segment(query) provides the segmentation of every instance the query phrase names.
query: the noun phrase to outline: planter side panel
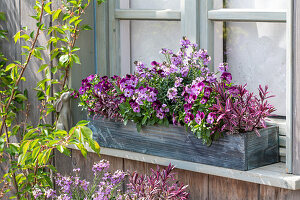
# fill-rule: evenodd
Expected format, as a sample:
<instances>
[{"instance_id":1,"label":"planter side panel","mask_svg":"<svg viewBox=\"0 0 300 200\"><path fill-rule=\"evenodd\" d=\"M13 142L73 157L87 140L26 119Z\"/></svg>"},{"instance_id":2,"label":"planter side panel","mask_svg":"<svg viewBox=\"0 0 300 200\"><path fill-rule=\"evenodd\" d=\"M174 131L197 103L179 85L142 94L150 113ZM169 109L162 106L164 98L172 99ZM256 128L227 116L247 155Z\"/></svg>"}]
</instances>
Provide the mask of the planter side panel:
<instances>
[{"instance_id":1,"label":"planter side panel","mask_svg":"<svg viewBox=\"0 0 300 200\"><path fill-rule=\"evenodd\" d=\"M248 170L274 163L279 162L279 145L278 147L279 139L279 127L275 126L272 126L267 128L259 130L261 136L259 138L254 132L247 134L246 144L247 156L246 155L248 166Z\"/></svg>"},{"instance_id":2,"label":"planter side panel","mask_svg":"<svg viewBox=\"0 0 300 200\"><path fill-rule=\"evenodd\" d=\"M169 128L156 126L146 127L139 133L136 129L135 124L129 123L125 126L119 122L115 122L98 118L100 119L91 120L89 127L93 130L94 138L101 145L99 146L124 150L168 158L193 162L241 170L247 170L247 164L245 158L245 137L238 135L228 137L226 136L215 142L209 147L203 145L201 140L196 139L192 133L185 131L185 128L176 127L170 126Z\"/></svg>"}]
</instances>

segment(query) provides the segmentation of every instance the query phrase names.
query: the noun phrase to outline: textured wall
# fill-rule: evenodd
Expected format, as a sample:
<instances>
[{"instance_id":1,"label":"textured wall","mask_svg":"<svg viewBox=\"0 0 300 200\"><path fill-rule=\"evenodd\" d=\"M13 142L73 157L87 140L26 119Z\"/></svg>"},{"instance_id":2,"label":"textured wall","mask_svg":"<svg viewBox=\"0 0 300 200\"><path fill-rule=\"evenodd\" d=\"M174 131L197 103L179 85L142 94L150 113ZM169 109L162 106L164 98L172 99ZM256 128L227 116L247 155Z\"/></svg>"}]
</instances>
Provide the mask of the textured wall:
<instances>
[{"instance_id":1,"label":"textured wall","mask_svg":"<svg viewBox=\"0 0 300 200\"><path fill-rule=\"evenodd\" d=\"M191 196L190 199L195 200L300 200L300 191L294 191L273 187L257 184L210 175L176 169L177 176L184 184L188 184ZM92 153L88 153L87 160L82 156L80 152L76 150L72 150L72 156L69 158L62 154L56 152L56 166L59 172L65 175L71 174L73 168L82 168L81 177L91 180L93 176L91 169L92 165L102 159L110 160L111 170L123 169L125 171L129 170L132 171L137 171L141 173L149 173L151 168L156 168L156 165L120 158L102 155L101 158ZM62 159L66 162L61 162Z\"/></svg>"}]
</instances>

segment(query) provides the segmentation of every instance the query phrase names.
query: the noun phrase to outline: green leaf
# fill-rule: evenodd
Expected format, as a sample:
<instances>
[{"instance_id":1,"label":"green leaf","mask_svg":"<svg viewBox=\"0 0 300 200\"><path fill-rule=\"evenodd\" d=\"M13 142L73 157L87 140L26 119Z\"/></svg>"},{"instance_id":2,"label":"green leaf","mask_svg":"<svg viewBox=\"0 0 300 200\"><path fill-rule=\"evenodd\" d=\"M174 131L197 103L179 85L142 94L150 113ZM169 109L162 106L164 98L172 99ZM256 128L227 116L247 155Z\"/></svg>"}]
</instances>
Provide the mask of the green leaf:
<instances>
[{"instance_id":1,"label":"green leaf","mask_svg":"<svg viewBox=\"0 0 300 200\"><path fill-rule=\"evenodd\" d=\"M138 123L137 122L136 127L138 132L140 132L142 128L142 125Z\"/></svg>"},{"instance_id":2,"label":"green leaf","mask_svg":"<svg viewBox=\"0 0 300 200\"><path fill-rule=\"evenodd\" d=\"M42 64L37 72L38 73L44 70L48 65L49 64L43 64L43 66Z\"/></svg>"},{"instance_id":3,"label":"green leaf","mask_svg":"<svg viewBox=\"0 0 300 200\"><path fill-rule=\"evenodd\" d=\"M75 125L78 126L84 126L88 124L89 122L90 121L82 120L80 121Z\"/></svg>"},{"instance_id":4,"label":"green leaf","mask_svg":"<svg viewBox=\"0 0 300 200\"><path fill-rule=\"evenodd\" d=\"M88 25L82 25L81 28L81 30L92 30L92 28Z\"/></svg>"},{"instance_id":5,"label":"green leaf","mask_svg":"<svg viewBox=\"0 0 300 200\"><path fill-rule=\"evenodd\" d=\"M15 43L19 40L21 35L20 36L21 32L20 31L18 32L14 35L14 41Z\"/></svg>"},{"instance_id":6,"label":"green leaf","mask_svg":"<svg viewBox=\"0 0 300 200\"><path fill-rule=\"evenodd\" d=\"M27 97L22 94L18 94L14 97L17 98L19 98L23 100L27 100Z\"/></svg>"},{"instance_id":7,"label":"green leaf","mask_svg":"<svg viewBox=\"0 0 300 200\"><path fill-rule=\"evenodd\" d=\"M41 54L40 50L36 49L35 48L33 52L33 56L34 56L39 59L42 60L44 60L41 55Z\"/></svg>"},{"instance_id":8,"label":"green leaf","mask_svg":"<svg viewBox=\"0 0 300 200\"><path fill-rule=\"evenodd\" d=\"M42 146L38 146L34 148L32 152L32 156L33 160L37 160L36 159L40 151L41 147Z\"/></svg>"},{"instance_id":9,"label":"green leaf","mask_svg":"<svg viewBox=\"0 0 300 200\"><path fill-rule=\"evenodd\" d=\"M44 10L49 14L52 14L50 7L50 6L52 3L53 2L49 2L44 6Z\"/></svg>"},{"instance_id":10,"label":"green leaf","mask_svg":"<svg viewBox=\"0 0 300 200\"><path fill-rule=\"evenodd\" d=\"M4 12L0 12L0 20L5 21L6 21L6 16Z\"/></svg>"},{"instance_id":11,"label":"green leaf","mask_svg":"<svg viewBox=\"0 0 300 200\"><path fill-rule=\"evenodd\" d=\"M88 140L91 140L92 138L93 133L92 133L91 129L87 128L89 127L84 126L82 128L81 126L81 131L83 136Z\"/></svg>"},{"instance_id":12,"label":"green leaf","mask_svg":"<svg viewBox=\"0 0 300 200\"><path fill-rule=\"evenodd\" d=\"M69 24L70 24L79 18L79 16L74 16L76 17L71 18L69 22Z\"/></svg>"},{"instance_id":13,"label":"green leaf","mask_svg":"<svg viewBox=\"0 0 300 200\"><path fill-rule=\"evenodd\" d=\"M68 61L69 57L69 55L62 55L59 59L59 61L62 65Z\"/></svg>"},{"instance_id":14,"label":"green leaf","mask_svg":"<svg viewBox=\"0 0 300 200\"><path fill-rule=\"evenodd\" d=\"M75 54L73 54L71 55L72 59L72 61L73 59L76 64L81 64L79 57Z\"/></svg>"},{"instance_id":15,"label":"green leaf","mask_svg":"<svg viewBox=\"0 0 300 200\"><path fill-rule=\"evenodd\" d=\"M8 71L16 66L16 64L12 63L8 65L7 64L5 71Z\"/></svg>"},{"instance_id":16,"label":"green leaf","mask_svg":"<svg viewBox=\"0 0 300 200\"><path fill-rule=\"evenodd\" d=\"M86 158L87 154L87 150L86 149L83 145L84 144L76 144L76 145L81 152L84 157Z\"/></svg>"},{"instance_id":17,"label":"green leaf","mask_svg":"<svg viewBox=\"0 0 300 200\"><path fill-rule=\"evenodd\" d=\"M56 20L59 16L59 14L60 14L62 10L60 9L59 9L55 11L52 17L53 17L53 20L52 21Z\"/></svg>"}]
</instances>

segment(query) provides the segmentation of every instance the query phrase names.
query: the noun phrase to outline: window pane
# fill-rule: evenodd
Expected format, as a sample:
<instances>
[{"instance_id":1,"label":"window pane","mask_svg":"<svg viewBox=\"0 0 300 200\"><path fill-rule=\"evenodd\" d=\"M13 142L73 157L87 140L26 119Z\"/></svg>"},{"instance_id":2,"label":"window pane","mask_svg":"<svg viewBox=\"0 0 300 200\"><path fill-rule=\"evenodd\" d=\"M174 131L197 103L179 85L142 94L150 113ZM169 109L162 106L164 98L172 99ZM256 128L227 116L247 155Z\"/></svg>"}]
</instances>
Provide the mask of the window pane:
<instances>
[{"instance_id":1,"label":"window pane","mask_svg":"<svg viewBox=\"0 0 300 200\"><path fill-rule=\"evenodd\" d=\"M241 84L247 83L248 84L247 88L251 91L257 91L259 84L264 85L269 85L270 91L277 97L270 99L270 102L274 104L277 110L276 114L285 116L286 88L286 47L285 24L265 23L239 23L233 22L231 23L226 23L227 39L224 34L225 43L224 44L224 57L231 67L231 71L233 76L234 82Z\"/></svg>"},{"instance_id":2,"label":"window pane","mask_svg":"<svg viewBox=\"0 0 300 200\"><path fill-rule=\"evenodd\" d=\"M261 9L286 9L288 4L286 0L225 0L224 7L229 8L236 8ZM215 0L213 1L217 1L219 0Z\"/></svg>"},{"instance_id":3,"label":"window pane","mask_svg":"<svg viewBox=\"0 0 300 200\"><path fill-rule=\"evenodd\" d=\"M130 8L135 9L167 9L180 10L180 0L131 0L130 3Z\"/></svg>"},{"instance_id":4,"label":"window pane","mask_svg":"<svg viewBox=\"0 0 300 200\"><path fill-rule=\"evenodd\" d=\"M179 42L181 38L181 29L180 22L172 21L143 21L133 20L129 22L124 20L121 26L121 41L121 64L122 74L129 73L134 71L134 67L133 63L138 60L145 63L148 67L153 60L161 61L165 58L159 53L162 48L167 48L178 51L179 47ZM125 27L127 23L127 28Z\"/></svg>"}]
</instances>

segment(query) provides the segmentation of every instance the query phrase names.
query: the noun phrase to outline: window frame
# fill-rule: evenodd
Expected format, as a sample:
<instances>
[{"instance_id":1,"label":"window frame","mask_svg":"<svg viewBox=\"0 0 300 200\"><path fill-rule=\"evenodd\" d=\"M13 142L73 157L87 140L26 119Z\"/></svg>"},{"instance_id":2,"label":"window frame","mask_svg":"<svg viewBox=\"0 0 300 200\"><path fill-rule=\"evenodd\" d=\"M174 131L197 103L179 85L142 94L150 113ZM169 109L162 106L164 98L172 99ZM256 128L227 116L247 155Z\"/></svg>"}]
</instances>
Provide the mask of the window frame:
<instances>
[{"instance_id":1,"label":"window frame","mask_svg":"<svg viewBox=\"0 0 300 200\"><path fill-rule=\"evenodd\" d=\"M281 10L241 9L228 9L224 8L214 9L213 0L181 0L181 10L172 10L168 9L160 10L150 9L152 10L140 9L120 9L120 0L110 0L97 10L97 23L95 23L95 34L99 35L99 42L95 41L95 52L99 49L106 51L99 51L95 55L96 64L95 68L95 72L100 74L107 75L121 74L121 69L120 65L121 61L120 52L120 20L144 20L167 21L181 21L181 27L182 35L187 36L190 40L199 44L201 48L205 48L213 58L215 53L214 46L214 30L215 22L237 21L240 22L257 22L286 23L286 75L286 123L285 127L286 133L286 173L293 173L293 119L293 89L292 85L293 81L292 36L292 22L293 0L288 1L288 7L287 11ZM213 70L213 62L209 67ZM102 63L102 66L97 66L97 63Z\"/></svg>"}]
</instances>

